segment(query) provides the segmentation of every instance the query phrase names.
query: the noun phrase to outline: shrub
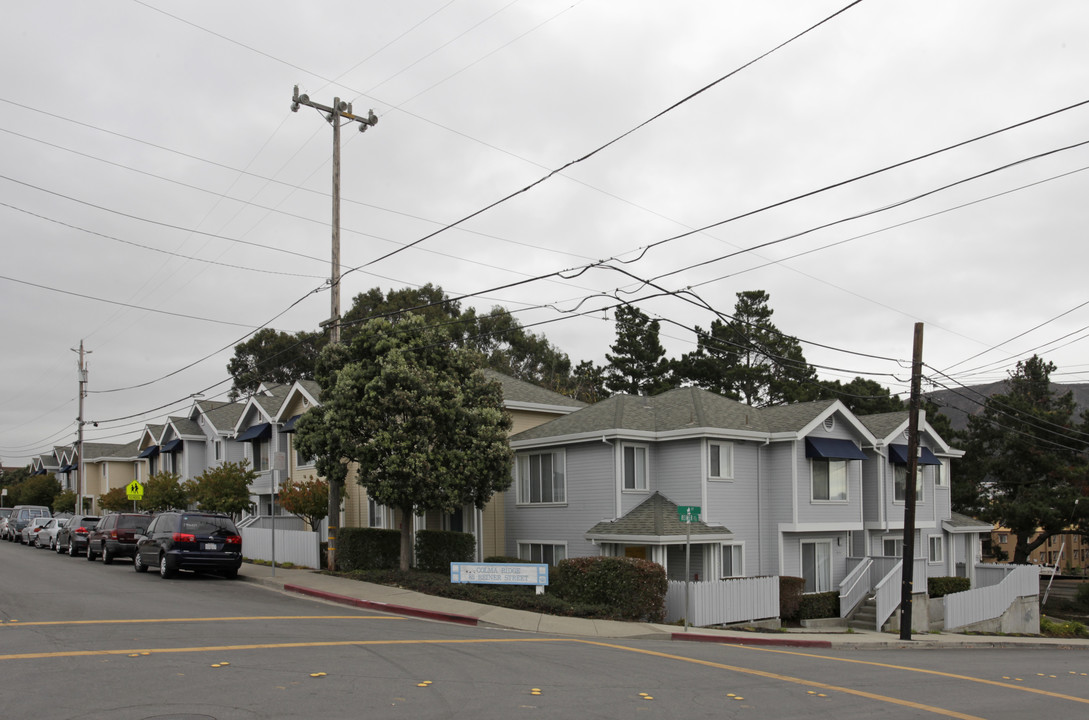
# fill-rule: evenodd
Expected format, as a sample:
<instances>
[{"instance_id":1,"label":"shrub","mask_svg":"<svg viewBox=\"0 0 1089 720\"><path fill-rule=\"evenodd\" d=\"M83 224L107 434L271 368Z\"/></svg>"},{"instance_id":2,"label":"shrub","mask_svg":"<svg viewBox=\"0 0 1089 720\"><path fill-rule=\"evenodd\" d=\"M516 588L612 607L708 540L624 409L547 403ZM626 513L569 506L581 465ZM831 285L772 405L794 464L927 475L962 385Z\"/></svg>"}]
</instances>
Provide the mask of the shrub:
<instances>
[{"instance_id":1,"label":"shrub","mask_svg":"<svg viewBox=\"0 0 1089 720\"><path fill-rule=\"evenodd\" d=\"M1046 616L1042 616L1040 620L1040 626L1041 634L1048 637L1071 638L1080 638L1089 637L1089 628L1077 621L1069 621L1057 622L1052 620Z\"/></svg>"},{"instance_id":2,"label":"shrub","mask_svg":"<svg viewBox=\"0 0 1089 720\"><path fill-rule=\"evenodd\" d=\"M1079 584L1076 590L1075 597L1075 601L1079 604L1086 606L1089 606L1089 583L1083 583Z\"/></svg>"},{"instance_id":3,"label":"shrub","mask_svg":"<svg viewBox=\"0 0 1089 720\"><path fill-rule=\"evenodd\" d=\"M805 580L801 577L780 576L780 620L798 620Z\"/></svg>"},{"instance_id":4,"label":"shrub","mask_svg":"<svg viewBox=\"0 0 1089 720\"><path fill-rule=\"evenodd\" d=\"M349 528L339 528L336 561L338 568L345 571L369 569L382 569L399 567L401 534L399 530L388 530L373 528Z\"/></svg>"},{"instance_id":5,"label":"shrub","mask_svg":"<svg viewBox=\"0 0 1089 720\"><path fill-rule=\"evenodd\" d=\"M656 563L641 559L614 557L583 557L561 561L550 576L550 589L558 597L576 605L609 606L618 618L626 620L661 622L665 616L665 599L668 583L664 569Z\"/></svg>"},{"instance_id":6,"label":"shrub","mask_svg":"<svg viewBox=\"0 0 1089 720\"><path fill-rule=\"evenodd\" d=\"M470 533L430 530L419 530L416 534L415 548L417 568L425 572L448 573L452 562L471 562L474 556L475 546L475 539Z\"/></svg>"},{"instance_id":7,"label":"shrub","mask_svg":"<svg viewBox=\"0 0 1089 720\"><path fill-rule=\"evenodd\" d=\"M520 564L529 562L517 557L496 555L498 556L489 556L484 558L484 562L490 564Z\"/></svg>"},{"instance_id":8,"label":"shrub","mask_svg":"<svg viewBox=\"0 0 1089 720\"><path fill-rule=\"evenodd\" d=\"M966 591L972 588L969 578L955 577L933 577L928 579L927 584L928 596L932 598L939 598L949 594Z\"/></svg>"},{"instance_id":9,"label":"shrub","mask_svg":"<svg viewBox=\"0 0 1089 720\"><path fill-rule=\"evenodd\" d=\"M798 614L798 619L834 618L839 616L839 591L830 591L821 593L803 594L800 599Z\"/></svg>"}]
</instances>

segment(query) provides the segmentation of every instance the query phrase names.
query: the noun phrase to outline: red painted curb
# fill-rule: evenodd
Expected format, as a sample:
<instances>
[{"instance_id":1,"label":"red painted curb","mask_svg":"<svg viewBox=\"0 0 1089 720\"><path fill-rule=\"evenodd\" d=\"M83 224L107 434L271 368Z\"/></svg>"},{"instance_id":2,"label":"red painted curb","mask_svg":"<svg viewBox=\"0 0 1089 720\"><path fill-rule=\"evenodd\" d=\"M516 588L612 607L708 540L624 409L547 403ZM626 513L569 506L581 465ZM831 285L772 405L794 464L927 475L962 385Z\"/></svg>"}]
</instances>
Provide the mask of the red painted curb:
<instances>
[{"instance_id":1,"label":"red painted curb","mask_svg":"<svg viewBox=\"0 0 1089 720\"><path fill-rule=\"evenodd\" d=\"M685 633L672 633L671 640L684 640L696 642L712 642L728 644L759 645L771 645L816 648L832 648L832 642L824 640L809 640L801 639L773 638L738 636L713 636Z\"/></svg>"},{"instance_id":2,"label":"red painted curb","mask_svg":"<svg viewBox=\"0 0 1089 720\"><path fill-rule=\"evenodd\" d=\"M284 584L284 590L310 596L316 597L341 604L398 614L442 621L469 626L478 626L478 618L448 613L421 609L375 601L365 600L291 584Z\"/></svg>"}]
</instances>

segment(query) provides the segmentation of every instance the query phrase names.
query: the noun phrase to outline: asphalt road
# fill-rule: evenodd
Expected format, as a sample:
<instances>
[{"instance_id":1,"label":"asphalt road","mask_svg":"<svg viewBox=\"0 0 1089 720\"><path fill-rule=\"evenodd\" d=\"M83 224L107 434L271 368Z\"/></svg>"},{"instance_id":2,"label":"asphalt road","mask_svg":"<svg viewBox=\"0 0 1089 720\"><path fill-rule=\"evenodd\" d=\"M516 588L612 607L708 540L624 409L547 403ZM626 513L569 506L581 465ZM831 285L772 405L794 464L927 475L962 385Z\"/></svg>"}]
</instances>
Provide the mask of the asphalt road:
<instances>
[{"instance_id":1,"label":"asphalt road","mask_svg":"<svg viewBox=\"0 0 1089 720\"><path fill-rule=\"evenodd\" d=\"M218 718L224 720L259 718L542 718L930 718L1083 718L1089 715L1089 650L990 650L808 651L660 641L607 642L447 624L361 611L279 593L254 584L186 573L170 580L134 573L127 560L107 566L0 542L0 717L141 719Z\"/></svg>"}]
</instances>

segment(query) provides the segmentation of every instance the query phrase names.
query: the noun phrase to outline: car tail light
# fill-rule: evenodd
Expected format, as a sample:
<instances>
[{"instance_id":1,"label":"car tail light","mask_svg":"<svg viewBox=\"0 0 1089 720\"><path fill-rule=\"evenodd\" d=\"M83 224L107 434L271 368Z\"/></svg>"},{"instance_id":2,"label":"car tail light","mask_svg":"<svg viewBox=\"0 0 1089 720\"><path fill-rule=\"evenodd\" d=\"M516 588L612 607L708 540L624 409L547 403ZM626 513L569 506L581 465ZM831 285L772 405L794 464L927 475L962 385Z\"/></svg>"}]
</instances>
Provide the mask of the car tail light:
<instances>
[{"instance_id":1,"label":"car tail light","mask_svg":"<svg viewBox=\"0 0 1089 720\"><path fill-rule=\"evenodd\" d=\"M74 533L78 535L84 535L88 534L88 530L84 527L80 527L76 529L75 528Z\"/></svg>"},{"instance_id":2,"label":"car tail light","mask_svg":"<svg viewBox=\"0 0 1089 720\"><path fill-rule=\"evenodd\" d=\"M187 533L174 533L172 537L174 542L187 542L191 543L196 541L195 535Z\"/></svg>"},{"instance_id":3,"label":"car tail light","mask_svg":"<svg viewBox=\"0 0 1089 720\"><path fill-rule=\"evenodd\" d=\"M224 543L228 545L237 545L241 546L242 540L241 536L235 535L231 535L233 536L228 536L224 539Z\"/></svg>"}]
</instances>

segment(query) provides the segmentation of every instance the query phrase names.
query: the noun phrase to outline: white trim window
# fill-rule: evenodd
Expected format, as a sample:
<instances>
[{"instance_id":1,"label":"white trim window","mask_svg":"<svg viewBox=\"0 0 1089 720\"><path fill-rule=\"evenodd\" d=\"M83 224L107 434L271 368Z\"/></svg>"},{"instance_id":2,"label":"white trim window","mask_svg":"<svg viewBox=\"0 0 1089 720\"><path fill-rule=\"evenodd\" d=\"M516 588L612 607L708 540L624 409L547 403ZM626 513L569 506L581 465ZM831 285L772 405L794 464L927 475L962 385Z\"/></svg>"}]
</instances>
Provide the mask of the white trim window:
<instances>
[{"instance_id":1,"label":"white trim window","mask_svg":"<svg viewBox=\"0 0 1089 720\"><path fill-rule=\"evenodd\" d=\"M518 494L517 503L522 504L566 504L565 455L563 451L546 451L542 452L520 454L517 458L516 468L518 475Z\"/></svg>"},{"instance_id":2,"label":"white trim window","mask_svg":"<svg viewBox=\"0 0 1089 720\"><path fill-rule=\"evenodd\" d=\"M885 536L882 540L882 554L886 557L901 558L903 555L903 540L902 536Z\"/></svg>"},{"instance_id":3,"label":"white trim window","mask_svg":"<svg viewBox=\"0 0 1089 720\"><path fill-rule=\"evenodd\" d=\"M622 469L623 491L642 492L648 490L648 448L644 445L638 445L624 444L622 448Z\"/></svg>"},{"instance_id":4,"label":"white trim window","mask_svg":"<svg viewBox=\"0 0 1089 720\"><path fill-rule=\"evenodd\" d=\"M931 563L940 563L944 561L944 544L942 535L930 535L928 542L928 561Z\"/></svg>"},{"instance_id":5,"label":"white trim window","mask_svg":"<svg viewBox=\"0 0 1089 720\"><path fill-rule=\"evenodd\" d=\"M937 487L946 487L945 462L941 462L938 464L933 466L934 470L934 485Z\"/></svg>"},{"instance_id":6,"label":"white trim window","mask_svg":"<svg viewBox=\"0 0 1089 720\"><path fill-rule=\"evenodd\" d=\"M802 576L805 580L804 593L825 592L832 590L832 544L830 540L822 540L818 541L801 541L801 558Z\"/></svg>"},{"instance_id":7,"label":"white trim window","mask_svg":"<svg viewBox=\"0 0 1089 720\"><path fill-rule=\"evenodd\" d=\"M533 563L542 563L554 566L567 557L566 544L557 542L518 542L518 557L522 560Z\"/></svg>"},{"instance_id":8,"label":"white trim window","mask_svg":"<svg viewBox=\"0 0 1089 720\"><path fill-rule=\"evenodd\" d=\"M908 466L903 464L894 464L894 502L901 503L906 502L907 472ZM923 497L922 466L917 464L916 483L916 502L923 502Z\"/></svg>"},{"instance_id":9,"label":"white trim window","mask_svg":"<svg viewBox=\"0 0 1089 720\"><path fill-rule=\"evenodd\" d=\"M812 478L811 485L811 500L819 502L847 502L847 495L848 477L847 472L848 460L839 459L811 458L811 465Z\"/></svg>"},{"instance_id":10,"label":"white trim window","mask_svg":"<svg viewBox=\"0 0 1089 720\"><path fill-rule=\"evenodd\" d=\"M708 478L715 480L732 480L734 476L733 457L733 444L728 442L722 442L710 441L708 445Z\"/></svg>"},{"instance_id":11,"label":"white trim window","mask_svg":"<svg viewBox=\"0 0 1089 720\"><path fill-rule=\"evenodd\" d=\"M213 441L214 451L214 458L217 462L223 459L223 442L220 440Z\"/></svg>"},{"instance_id":12,"label":"white trim window","mask_svg":"<svg viewBox=\"0 0 1089 720\"><path fill-rule=\"evenodd\" d=\"M721 577L725 578L738 577L744 577L744 571L743 544L723 544L722 549L722 568Z\"/></svg>"}]
</instances>

